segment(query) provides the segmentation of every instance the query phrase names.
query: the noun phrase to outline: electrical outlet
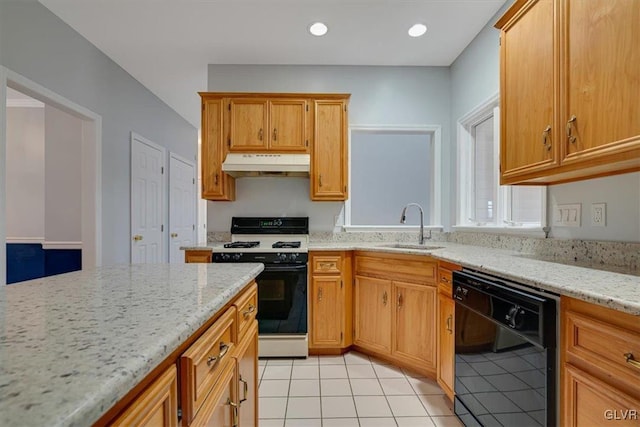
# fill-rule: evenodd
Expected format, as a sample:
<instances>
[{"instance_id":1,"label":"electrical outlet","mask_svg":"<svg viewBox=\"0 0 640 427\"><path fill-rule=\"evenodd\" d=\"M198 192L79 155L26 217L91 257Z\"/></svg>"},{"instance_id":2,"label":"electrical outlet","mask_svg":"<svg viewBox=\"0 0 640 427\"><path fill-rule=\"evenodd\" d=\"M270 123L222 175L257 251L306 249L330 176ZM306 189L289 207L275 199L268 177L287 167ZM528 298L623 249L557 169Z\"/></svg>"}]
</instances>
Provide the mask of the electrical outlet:
<instances>
[{"instance_id":1,"label":"electrical outlet","mask_svg":"<svg viewBox=\"0 0 640 427\"><path fill-rule=\"evenodd\" d=\"M606 203L593 203L591 206L591 226L599 226L603 227L606 226Z\"/></svg>"}]
</instances>

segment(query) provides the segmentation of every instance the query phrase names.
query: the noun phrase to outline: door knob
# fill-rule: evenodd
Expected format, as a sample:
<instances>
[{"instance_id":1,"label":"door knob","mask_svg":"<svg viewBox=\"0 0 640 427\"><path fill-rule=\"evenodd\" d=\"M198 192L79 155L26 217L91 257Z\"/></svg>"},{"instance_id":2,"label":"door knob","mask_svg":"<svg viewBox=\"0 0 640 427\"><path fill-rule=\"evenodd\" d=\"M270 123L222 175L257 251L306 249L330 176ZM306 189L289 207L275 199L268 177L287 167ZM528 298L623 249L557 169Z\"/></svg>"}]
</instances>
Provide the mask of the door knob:
<instances>
[{"instance_id":1,"label":"door knob","mask_svg":"<svg viewBox=\"0 0 640 427\"><path fill-rule=\"evenodd\" d=\"M174 238L178 237L178 233L171 233L171 237Z\"/></svg>"},{"instance_id":2,"label":"door knob","mask_svg":"<svg viewBox=\"0 0 640 427\"><path fill-rule=\"evenodd\" d=\"M143 236L141 235L135 235L133 238L134 241L139 241L143 240Z\"/></svg>"}]
</instances>

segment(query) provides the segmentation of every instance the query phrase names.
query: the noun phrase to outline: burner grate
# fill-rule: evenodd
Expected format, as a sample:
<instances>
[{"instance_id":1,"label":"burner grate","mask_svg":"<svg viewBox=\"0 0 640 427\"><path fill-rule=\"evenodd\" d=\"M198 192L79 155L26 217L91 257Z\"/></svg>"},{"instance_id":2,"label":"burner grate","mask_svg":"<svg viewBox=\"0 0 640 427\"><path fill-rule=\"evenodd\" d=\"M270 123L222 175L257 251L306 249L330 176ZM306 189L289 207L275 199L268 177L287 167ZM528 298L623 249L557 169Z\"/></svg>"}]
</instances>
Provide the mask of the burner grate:
<instances>
[{"instance_id":1,"label":"burner grate","mask_svg":"<svg viewBox=\"0 0 640 427\"><path fill-rule=\"evenodd\" d=\"M298 241L291 241L289 242L279 241L274 243L273 242L272 248L300 248L302 242Z\"/></svg>"},{"instance_id":2,"label":"burner grate","mask_svg":"<svg viewBox=\"0 0 640 427\"><path fill-rule=\"evenodd\" d=\"M225 248L249 248L258 247L260 243L259 241L236 241L238 242L226 243L222 246Z\"/></svg>"}]
</instances>

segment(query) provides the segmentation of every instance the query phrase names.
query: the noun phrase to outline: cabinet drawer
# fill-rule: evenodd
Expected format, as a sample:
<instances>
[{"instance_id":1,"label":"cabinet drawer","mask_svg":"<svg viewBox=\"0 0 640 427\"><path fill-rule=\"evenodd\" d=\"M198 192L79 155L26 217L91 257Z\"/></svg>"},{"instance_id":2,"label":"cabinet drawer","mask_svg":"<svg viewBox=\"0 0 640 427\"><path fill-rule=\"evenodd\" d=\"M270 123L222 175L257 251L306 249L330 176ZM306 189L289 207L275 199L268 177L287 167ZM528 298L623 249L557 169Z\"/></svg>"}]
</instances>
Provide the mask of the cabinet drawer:
<instances>
[{"instance_id":1,"label":"cabinet drawer","mask_svg":"<svg viewBox=\"0 0 640 427\"><path fill-rule=\"evenodd\" d=\"M341 256L313 256L312 267L313 273L318 274L339 274L341 271Z\"/></svg>"},{"instance_id":2,"label":"cabinet drawer","mask_svg":"<svg viewBox=\"0 0 640 427\"><path fill-rule=\"evenodd\" d=\"M438 284L439 292L449 296L450 298L452 295L452 271L443 268L439 268L438 273Z\"/></svg>"},{"instance_id":3,"label":"cabinet drawer","mask_svg":"<svg viewBox=\"0 0 640 427\"><path fill-rule=\"evenodd\" d=\"M185 263L212 263L212 251L208 250L185 250Z\"/></svg>"},{"instance_id":4,"label":"cabinet drawer","mask_svg":"<svg viewBox=\"0 0 640 427\"><path fill-rule=\"evenodd\" d=\"M626 383L640 391L640 344L640 335L636 332L568 310L565 317L565 350L569 357L580 359L591 366L602 369L607 376L618 382Z\"/></svg>"},{"instance_id":5,"label":"cabinet drawer","mask_svg":"<svg viewBox=\"0 0 640 427\"><path fill-rule=\"evenodd\" d=\"M195 416L220 376L222 371L233 358L232 355L236 341L236 315L237 311L235 307L231 307L186 351L180 356L182 403L183 415L189 422Z\"/></svg>"},{"instance_id":6,"label":"cabinet drawer","mask_svg":"<svg viewBox=\"0 0 640 427\"><path fill-rule=\"evenodd\" d=\"M237 316L238 342L240 342L256 317L258 304L257 295L257 284L254 282L248 290L244 292L242 296L240 296L234 304L237 309Z\"/></svg>"}]
</instances>

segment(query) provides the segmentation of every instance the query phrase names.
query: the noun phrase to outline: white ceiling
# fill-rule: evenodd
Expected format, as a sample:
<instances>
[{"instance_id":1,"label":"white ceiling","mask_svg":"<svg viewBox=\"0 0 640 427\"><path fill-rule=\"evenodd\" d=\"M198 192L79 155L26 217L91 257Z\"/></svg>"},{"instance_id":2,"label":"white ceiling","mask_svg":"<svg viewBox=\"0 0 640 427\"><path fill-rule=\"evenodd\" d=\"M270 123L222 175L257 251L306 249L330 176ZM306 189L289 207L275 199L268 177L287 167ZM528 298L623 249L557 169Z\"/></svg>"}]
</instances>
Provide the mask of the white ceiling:
<instances>
[{"instance_id":1,"label":"white ceiling","mask_svg":"<svg viewBox=\"0 0 640 427\"><path fill-rule=\"evenodd\" d=\"M86 38L197 128L200 124L198 91L207 91L207 64L293 64L326 65L449 66L506 0L39 0L49 9ZM329 34L320 38L309 35L306 28L318 19L329 26ZM428 26L426 36L411 39L407 34L408 28L418 21Z\"/></svg>"}]
</instances>

